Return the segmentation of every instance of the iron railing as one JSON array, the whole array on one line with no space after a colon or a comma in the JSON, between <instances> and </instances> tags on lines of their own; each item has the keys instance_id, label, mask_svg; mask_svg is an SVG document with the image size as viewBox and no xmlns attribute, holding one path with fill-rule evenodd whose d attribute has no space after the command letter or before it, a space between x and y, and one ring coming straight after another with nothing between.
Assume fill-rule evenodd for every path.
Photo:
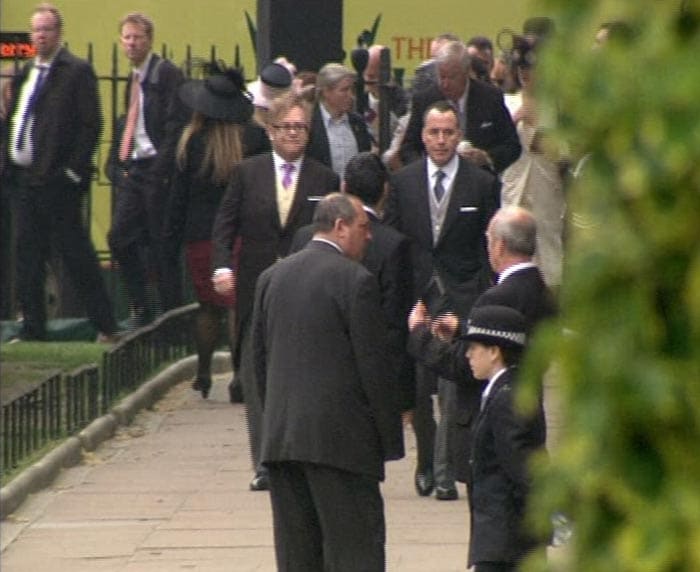
<instances>
[{"instance_id":1,"label":"iron railing","mask_svg":"<svg viewBox=\"0 0 700 572\"><path fill-rule=\"evenodd\" d=\"M164 364L194 353L192 330L197 303L168 311L151 324L128 335L120 342L105 352L101 368L94 364L84 366L72 372L64 374L58 372L25 394L2 406L2 416L0 420L1 474L13 469L37 451L52 442L76 434L100 415L106 413L118 398L142 384L149 376Z\"/></svg>"}]
</instances>

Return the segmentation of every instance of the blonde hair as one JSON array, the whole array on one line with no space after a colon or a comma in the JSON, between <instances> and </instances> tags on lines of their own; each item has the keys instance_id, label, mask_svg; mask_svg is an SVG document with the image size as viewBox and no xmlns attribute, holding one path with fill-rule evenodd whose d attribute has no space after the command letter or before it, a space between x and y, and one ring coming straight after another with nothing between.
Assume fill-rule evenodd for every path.
<instances>
[{"instance_id":1,"label":"blonde hair","mask_svg":"<svg viewBox=\"0 0 700 572\"><path fill-rule=\"evenodd\" d=\"M209 118L198 112L194 112L191 120L183 131L178 143L176 153L177 166L182 170L187 164L187 147L192 136L207 127L208 131L205 144L204 156L200 165L198 174L203 177L208 174L212 181L217 184L225 184L229 181L234 167L242 160L244 151L242 141L244 125L239 124L228 121Z\"/></svg>"}]
</instances>

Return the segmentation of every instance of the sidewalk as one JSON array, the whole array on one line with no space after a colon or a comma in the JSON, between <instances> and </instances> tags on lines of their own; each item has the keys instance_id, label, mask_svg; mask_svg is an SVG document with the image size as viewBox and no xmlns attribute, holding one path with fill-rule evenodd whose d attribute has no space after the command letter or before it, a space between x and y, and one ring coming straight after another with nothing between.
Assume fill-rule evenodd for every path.
<instances>
[{"instance_id":1,"label":"sidewalk","mask_svg":"<svg viewBox=\"0 0 700 572\"><path fill-rule=\"evenodd\" d=\"M229 404L226 385L230 374L217 375L209 400L204 400L184 381L175 386L150 410L139 412L131 425L118 428L116 435L85 455L81 464L62 471L49 488L30 496L13 514L0 523L1 565L3 572L70 571L148 572L181 570L246 572L275 570L270 508L267 492L249 492L250 469L243 406ZM463 486L459 502L441 502L416 496L412 485L415 454L412 432L407 431L407 458L387 464L387 479L383 486L387 523L387 570L392 571L452 572L465 570L468 535L468 515Z\"/></svg>"},{"instance_id":2,"label":"sidewalk","mask_svg":"<svg viewBox=\"0 0 700 572\"><path fill-rule=\"evenodd\" d=\"M0 567L3 572L35 572L40 569L55 572L169 572L177 570L244 572L252 571L273 572L275 568L271 513L267 493L247 490L251 474L243 405L230 405L226 386L231 373L217 375L208 401L192 390L186 377L192 373L183 365L180 369L183 380L173 386L155 405L138 413L131 424L118 426L115 436L101 443L93 452L83 452L82 463L62 471L48 488L29 496L17 510L0 523ZM412 431L406 431L406 459L387 464L387 478L383 486L387 525L387 571L392 572L450 572L465 571L468 540L468 508L461 484L459 501L445 502L418 497L414 491L415 442ZM555 429L560 423L549 387L550 423ZM550 562L562 561L562 549L550 550ZM138 392L128 398L133 409L139 401Z\"/></svg>"}]
</instances>

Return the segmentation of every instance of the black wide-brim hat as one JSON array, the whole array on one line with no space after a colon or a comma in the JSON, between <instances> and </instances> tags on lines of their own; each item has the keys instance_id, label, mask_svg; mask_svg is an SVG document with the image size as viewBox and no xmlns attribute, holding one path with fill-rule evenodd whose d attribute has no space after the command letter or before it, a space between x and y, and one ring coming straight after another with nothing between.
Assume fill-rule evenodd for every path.
<instances>
[{"instance_id":1,"label":"black wide-brim hat","mask_svg":"<svg viewBox=\"0 0 700 572\"><path fill-rule=\"evenodd\" d=\"M527 339L526 330L526 320L520 312L510 307L493 305L473 308L469 316L468 321L460 336L463 339L501 347L524 347Z\"/></svg>"},{"instance_id":2,"label":"black wide-brim hat","mask_svg":"<svg viewBox=\"0 0 700 572\"><path fill-rule=\"evenodd\" d=\"M243 82L239 77L228 73L213 75L203 80L190 80L181 85L178 92L181 100L193 110L211 118L239 123L244 123L250 119L254 111L252 97L248 92L241 89Z\"/></svg>"}]
</instances>

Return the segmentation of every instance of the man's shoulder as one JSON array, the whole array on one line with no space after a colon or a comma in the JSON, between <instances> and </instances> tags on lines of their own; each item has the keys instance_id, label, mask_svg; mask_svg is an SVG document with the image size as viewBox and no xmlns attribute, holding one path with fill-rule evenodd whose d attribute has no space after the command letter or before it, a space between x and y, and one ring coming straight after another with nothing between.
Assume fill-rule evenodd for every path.
<instances>
[{"instance_id":1,"label":"man's shoulder","mask_svg":"<svg viewBox=\"0 0 700 572\"><path fill-rule=\"evenodd\" d=\"M391 177L393 182L404 184L408 182L419 183L423 181L415 179L419 173L422 177L426 173L425 158L420 157L414 160L405 165L396 171Z\"/></svg>"},{"instance_id":2,"label":"man's shoulder","mask_svg":"<svg viewBox=\"0 0 700 572\"><path fill-rule=\"evenodd\" d=\"M273 164L271 151L258 154L243 158L239 164L233 168L244 172L266 168L271 168Z\"/></svg>"},{"instance_id":3,"label":"man's shoulder","mask_svg":"<svg viewBox=\"0 0 700 572\"><path fill-rule=\"evenodd\" d=\"M471 101L472 96L478 98L503 99L503 92L497 87L477 79L470 79L469 86L469 101Z\"/></svg>"},{"instance_id":4,"label":"man's shoulder","mask_svg":"<svg viewBox=\"0 0 700 572\"><path fill-rule=\"evenodd\" d=\"M72 67L77 69L81 68L86 71L93 69L91 64L86 60L77 56L70 52L67 48L63 47L58 52L55 57L52 65L59 67L62 66Z\"/></svg>"},{"instance_id":5,"label":"man's shoulder","mask_svg":"<svg viewBox=\"0 0 700 572\"><path fill-rule=\"evenodd\" d=\"M461 177L467 176L471 177L484 185L492 185L499 178L494 173L482 167L476 165L464 157L458 156L458 162L457 181Z\"/></svg>"},{"instance_id":6,"label":"man's shoulder","mask_svg":"<svg viewBox=\"0 0 700 572\"><path fill-rule=\"evenodd\" d=\"M443 93L436 83L431 83L420 89L413 94L413 110L419 109L423 111L430 105L433 103L446 99Z\"/></svg>"},{"instance_id":7,"label":"man's shoulder","mask_svg":"<svg viewBox=\"0 0 700 572\"><path fill-rule=\"evenodd\" d=\"M305 171L315 177L321 177L332 180L339 186L338 178L336 174L332 169L316 159L305 154L302 165L302 171Z\"/></svg>"},{"instance_id":8,"label":"man's shoulder","mask_svg":"<svg viewBox=\"0 0 700 572\"><path fill-rule=\"evenodd\" d=\"M402 243L408 241L408 237L396 229L378 220L373 220L371 226L372 240L370 245L375 243L392 248L393 249L397 247Z\"/></svg>"}]
</instances>

